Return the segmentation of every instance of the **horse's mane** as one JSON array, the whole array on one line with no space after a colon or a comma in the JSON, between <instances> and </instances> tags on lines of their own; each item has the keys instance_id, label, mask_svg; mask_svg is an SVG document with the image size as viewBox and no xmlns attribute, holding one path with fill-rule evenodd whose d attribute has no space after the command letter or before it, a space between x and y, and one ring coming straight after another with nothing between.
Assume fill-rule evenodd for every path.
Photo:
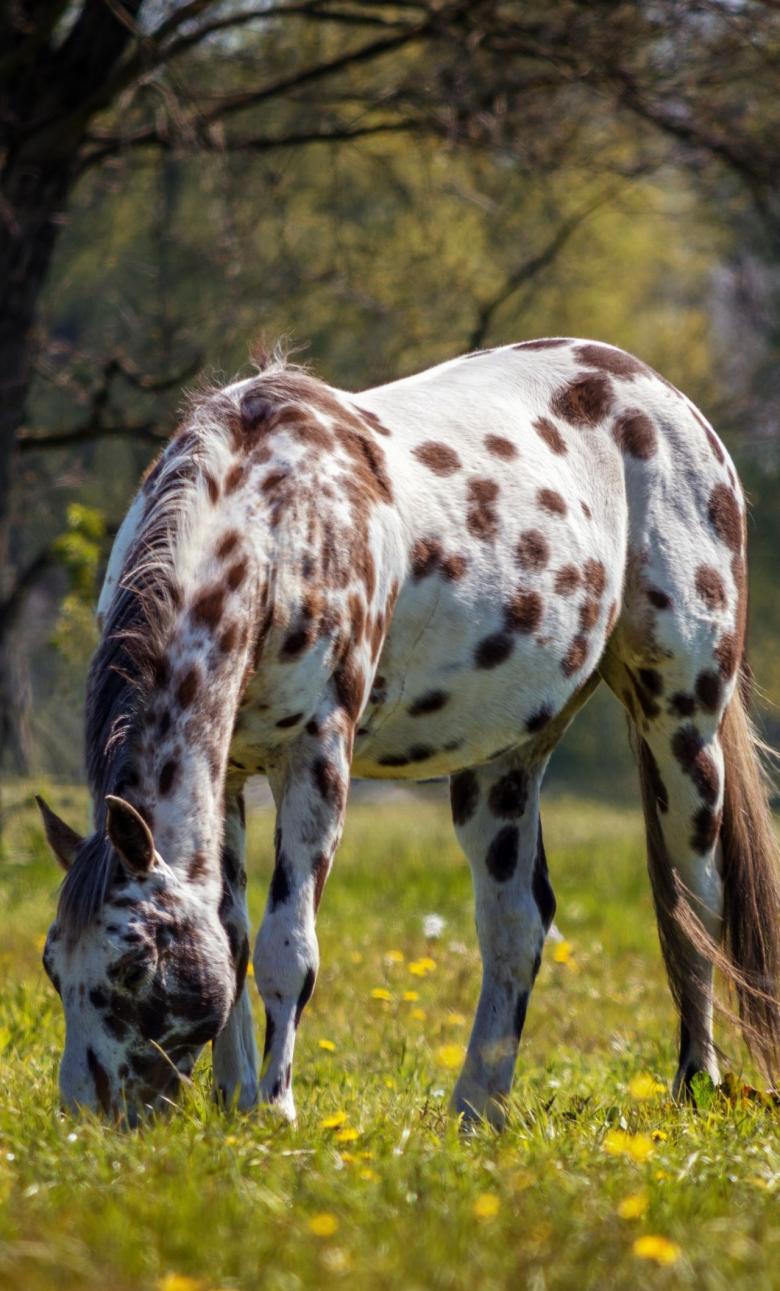
<instances>
[{"instance_id":1,"label":"horse's mane","mask_svg":"<svg viewBox=\"0 0 780 1291\"><path fill-rule=\"evenodd\" d=\"M167 648L184 599L177 573L177 555L186 536L195 530L197 503L221 475L232 427L238 414L238 397L228 388L206 386L189 396L183 425L147 474L141 491L147 503L124 560L117 587L105 613L102 638L90 664L87 684L85 737L87 777L95 808L95 834L83 845L66 875L59 894L58 919L64 931L76 938L102 905L111 885L117 858L104 832L106 792L121 794L136 783L133 764L139 719L153 690L166 682ZM314 379L289 363L279 347L254 358L259 380L273 396L288 401L303 394L301 386L315 385Z\"/></svg>"}]
</instances>

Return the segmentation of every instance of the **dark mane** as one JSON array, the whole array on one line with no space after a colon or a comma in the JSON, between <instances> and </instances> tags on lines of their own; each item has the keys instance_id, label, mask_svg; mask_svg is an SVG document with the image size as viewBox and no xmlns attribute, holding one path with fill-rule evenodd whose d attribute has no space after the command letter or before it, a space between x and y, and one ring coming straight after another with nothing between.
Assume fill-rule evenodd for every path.
<instances>
[{"instance_id":1,"label":"dark mane","mask_svg":"<svg viewBox=\"0 0 780 1291\"><path fill-rule=\"evenodd\" d=\"M62 883L57 916L65 932L77 938L104 902L118 861L104 833L105 814L104 799L107 792L122 794L138 782L133 763L138 722L151 691L165 681L165 649L183 597L174 573L175 540L197 479L198 437L188 430L173 440L145 480L146 507L124 562L117 588L106 614L102 638L90 664L87 686L85 734L87 779L95 807L95 833L81 849Z\"/></svg>"}]
</instances>

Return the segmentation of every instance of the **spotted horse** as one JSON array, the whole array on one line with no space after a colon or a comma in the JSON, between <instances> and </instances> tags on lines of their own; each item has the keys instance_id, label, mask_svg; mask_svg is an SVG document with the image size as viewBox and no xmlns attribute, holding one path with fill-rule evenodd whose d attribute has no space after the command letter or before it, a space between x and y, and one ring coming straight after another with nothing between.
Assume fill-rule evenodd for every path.
<instances>
[{"instance_id":1,"label":"spotted horse","mask_svg":"<svg viewBox=\"0 0 780 1291\"><path fill-rule=\"evenodd\" d=\"M315 917L342 830L350 775L403 780L450 776L453 823L472 870L484 977L465 1062L452 1099L458 1114L503 1123L523 1021L555 906L540 826L539 795L546 764L565 728L602 680L626 708L639 763L653 893L671 990L680 1013L680 1051L674 1093L683 1097L697 1071L717 1076L712 987L714 965L733 983L743 1033L756 1056L773 1070L779 1050L777 852L742 679L746 596L745 506L733 464L709 424L686 397L637 359L606 344L557 337L478 352L357 395L336 389L276 357L250 377L194 399L182 426L147 475L117 536L98 610L103 635L89 672L85 744L95 832L83 839L41 803L48 840L66 872L43 960L65 1010L66 1042L59 1075L62 1101L134 1121L173 1100L203 1046L212 1042L216 1096L247 1109L259 1099L293 1119L292 1066L296 1032L318 975ZM245 895L243 786L257 772L267 775L276 804L275 863L254 953L255 979L266 1008L265 1055L259 1074L245 974L249 950Z\"/></svg>"}]
</instances>

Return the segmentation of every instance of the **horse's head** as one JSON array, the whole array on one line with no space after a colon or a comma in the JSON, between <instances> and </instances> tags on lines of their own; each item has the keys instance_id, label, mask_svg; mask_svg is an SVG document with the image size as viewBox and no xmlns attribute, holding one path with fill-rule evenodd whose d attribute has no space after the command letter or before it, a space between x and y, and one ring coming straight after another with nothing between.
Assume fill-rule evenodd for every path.
<instances>
[{"instance_id":1,"label":"horse's head","mask_svg":"<svg viewBox=\"0 0 780 1291\"><path fill-rule=\"evenodd\" d=\"M181 1079L189 1074L203 1045L215 1038L226 1023L236 988L236 978L227 935L214 902L207 904L203 886L183 883L155 850L151 832L139 812L121 798L108 797L105 831L83 840L39 799L48 842L66 873L56 918L49 931L43 955L44 968L63 1001L67 1039L60 1069L60 1095L66 1108L85 1107L134 1124L146 1109L158 1109L174 1101Z\"/></svg>"}]
</instances>

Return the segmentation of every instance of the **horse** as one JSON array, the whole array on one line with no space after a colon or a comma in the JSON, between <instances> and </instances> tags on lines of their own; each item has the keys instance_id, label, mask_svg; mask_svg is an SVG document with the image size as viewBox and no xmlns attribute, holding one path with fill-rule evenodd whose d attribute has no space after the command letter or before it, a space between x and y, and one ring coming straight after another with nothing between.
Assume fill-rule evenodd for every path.
<instances>
[{"instance_id":1,"label":"horse","mask_svg":"<svg viewBox=\"0 0 780 1291\"><path fill-rule=\"evenodd\" d=\"M694 403L642 362L608 343L552 337L479 351L356 395L330 386L278 354L260 362L250 377L193 397L181 426L147 474L118 533L97 610L102 635L87 677L86 757L95 829L84 839L41 802L46 837L65 874L44 952L45 969L62 999L67 1031L59 1084L63 1106L91 1108L132 1123L172 1103L205 1044L213 1042L214 1097L243 1110L264 1102L293 1120L292 1066L296 1032L318 976L316 914L342 831L350 776L410 780L449 777L453 824L472 871L483 976L474 1024L451 1104L465 1119L503 1125L521 1032L555 906L539 816L544 769L564 730L602 681L625 706L639 767L651 883L667 974L679 1017L679 1059L672 1095L684 1099L699 1071L718 1080L718 1048L713 1037L714 967L734 985L743 1037L768 1072L776 1065L780 1039L777 849L757 742L747 713L745 503L732 460ZM257 773L267 775L276 806L275 863L252 962L266 1017L264 1058L259 1073L249 997L243 787Z\"/></svg>"}]
</instances>

